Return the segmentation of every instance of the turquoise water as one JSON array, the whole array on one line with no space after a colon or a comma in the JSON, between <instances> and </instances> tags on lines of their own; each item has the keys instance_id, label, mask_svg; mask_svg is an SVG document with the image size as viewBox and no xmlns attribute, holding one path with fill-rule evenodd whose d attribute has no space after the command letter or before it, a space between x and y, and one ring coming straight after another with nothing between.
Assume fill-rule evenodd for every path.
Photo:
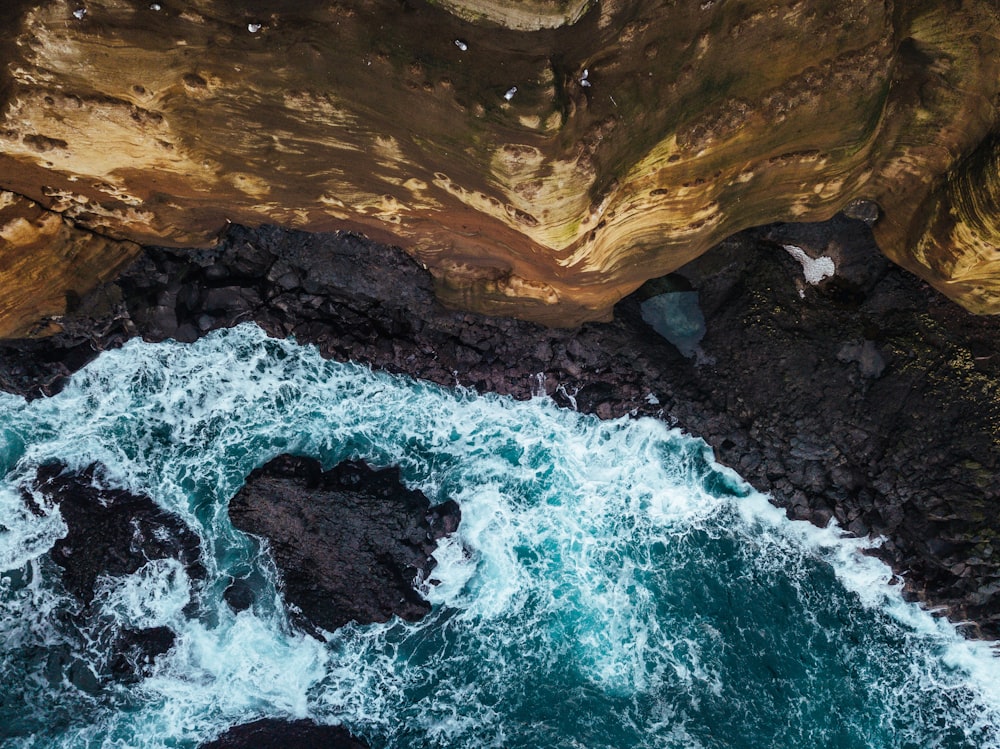
<instances>
[{"instance_id":1,"label":"turquoise water","mask_svg":"<svg viewBox=\"0 0 1000 749\"><path fill-rule=\"evenodd\" d=\"M189 345L132 343L100 357L57 396L33 403L0 394L0 460L7 472L0 489L0 743L12 747L190 747L216 736L232 724L270 716L343 723L378 747L739 747L1000 747L1000 669L987 646L963 641L949 625L901 601L886 568L836 531L791 522L731 472L714 464L704 443L647 419L604 422L556 407L544 396L525 402L448 390L321 359L313 349L270 339L254 326L240 326ZM252 469L283 451L314 455L330 466L347 457L401 466L404 480L435 500L456 499L464 515L459 533L438 546L437 585L424 586L434 610L423 622L344 627L323 643L296 630L285 617L269 558L227 522L226 504ZM102 482L147 495L182 518L201 535L208 577L192 582L173 561L154 561L132 576L101 581L104 620L123 626L169 626L178 638L147 679L131 685L87 682L103 655L64 616L70 609L46 552L64 530L57 509L36 518L18 496L39 465L56 458L80 469L96 461L108 468ZM221 598L229 576L254 572L266 589L253 610L234 615Z\"/></svg>"}]
</instances>

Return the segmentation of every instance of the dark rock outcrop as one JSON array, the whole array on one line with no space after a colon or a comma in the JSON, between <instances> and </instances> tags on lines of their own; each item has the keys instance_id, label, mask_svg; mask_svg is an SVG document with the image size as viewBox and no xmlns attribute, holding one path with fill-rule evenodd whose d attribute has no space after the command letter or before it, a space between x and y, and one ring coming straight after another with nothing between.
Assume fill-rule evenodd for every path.
<instances>
[{"instance_id":1,"label":"dark rock outcrop","mask_svg":"<svg viewBox=\"0 0 1000 749\"><path fill-rule=\"evenodd\" d=\"M192 577L201 578L205 574L200 559L200 540L178 517L157 507L148 497L138 496L123 490L98 488L93 481L97 467L92 466L79 473L67 471L60 464L47 464L38 470L38 487L59 509L68 530L67 535L56 542L51 551L51 557L63 570L63 583L67 590L88 606L94 601L96 579L101 575L121 576L134 573L152 559L175 558L183 563Z\"/></svg>"},{"instance_id":2,"label":"dark rock outcrop","mask_svg":"<svg viewBox=\"0 0 1000 749\"><path fill-rule=\"evenodd\" d=\"M437 540L457 528L461 513L453 500L433 507L422 493L405 488L400 481L398 468L374 470L362 463L346 461L325 472L316 460L294 456L280 456L253 472L230 503L229 511L234 527L266 538L282 577L286 601L299 610L309 624L331 631L351 621L366 623L387 621L393 614L408 620L418 620L431 608L413 587L415 577L425 578L436 562L430 557Z\"/></svg>"},{"instance_id":3,"label":"dark rock outcrop","mask_svg":"<svg viewBox=\"0 0 1000 749\"><path fill-rule=\"evenodd\" d=\"M343 727L318 725L308 720L288 721L273 719L264 719L234 727L215 740L201 745L201 749L368 749L368 744L354 737Z\"/></svg>"},{"instance_id":4,"label":"dark rock outcrop","mask_svg":"<svg viewBox=\"0 0 1000 749\"><path fill-rule=\"evenodd\" d=\"M695 357L687 359L643 322L638 296L622 300L611 323L585 325L574 331L547 329L530 323L446 310L434 301L431 279L405 254L349 234L329 235L232 227L215 249L195 253L152 248L116 283L79 302L77 315L41 358L34 343L8 342L0 356L0 385L33 395L59 388L60 374L130 334L190 340L213 328L252 318L273 334L316 344L325 356L364 362L441 383L528 397L541 386L561 403L606 418L630 413L660 417L706 439L724 461L795 516L824 523L834 516L849 532L887 537L881 553L904 578L909 593L961 620L972 620L971 633L1000 636L1000 394L1000 319L971 316L880 256L865 222L840 218L823 224L775 225L737 235L683 269L684 289L698 289L706 329ZM833 261L835 275L810 285L801 264L823 256Z\"/></svg>"},{"instance_id":5,"label":"dark rock outcrop","mask_svg":"<svg viewBox=\"0 0 1000 749\"><path fill-rule=\"evenodd\" d=\"M180 560L191 578L202 578L205 572L200 560L200 543L198 537L179 518L158 508L148 497L138 496L122 490L101 488L95 480L97 465L80 472L71 472L59 464L46 464L38 470L36 484L48 502L57 505L68 529L66 536L56 541L49 556L62 570L62 582L67 591L82 604L80 611L65 614L74 620L75 629L87 631L98 646L91 648L101 655L103 668L96 674L87 673L69 658L60 666L56 655L53 667L65 666L80 687L97 689L96 681L88 687L89 680L111 678L122 682L138 678L157 656L169 650L174 644L174 633L167 627L155 627L139 630L116 626L94 606L98 578L103 575L122 576L136 572L150 560L172 558ZM42 511L31 495L25 491L24 498L33 511Z\"/></svg>"}]
</instances>

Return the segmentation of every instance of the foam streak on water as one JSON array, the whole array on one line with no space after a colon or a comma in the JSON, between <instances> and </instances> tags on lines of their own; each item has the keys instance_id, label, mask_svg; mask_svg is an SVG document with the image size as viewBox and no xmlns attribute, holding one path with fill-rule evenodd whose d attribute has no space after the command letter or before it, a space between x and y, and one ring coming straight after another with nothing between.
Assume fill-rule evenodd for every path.
<instances>
[{"instance_id":1,"label":"foam streak on water","mask_svg":"<svg viewBox=\"0 0 1000 749\"><path fill-rule=\"evenodd\" d=\"M313 349L270 339L252 325L214 333L193 345L132 343L93 362L59 396L31 403L1 395L0 568L0 742L11 747L193 747L236 723L270 715L344 723L378 747L921 747L999 747L1000 670L984 645L963 642L948 625L901 601L885 567L836 532L790 521L730 472L713 465L705 445L651 420L596 421L539 398L526 402L454 392L321 359ZM432 613L423 622L345 627L323 643L298 631L286 621L272 565L258 545L231 527L226 504L252 469L283 451L318 456L328 467L347 457L402 466L404 480L436 500L457 499L464 513L459 533L438 547ZM47 550L65 529L56 509L41 518L25 510L19 495L39 464L55 458L80 469L96 461L106 467L102 482L143 494L182 517L201 536L208 578L190 582L179 564L154 560L131 576L100 580L101 627L169 626L177 635L176 646L137 684L101 683L100 632L75 630ZM260 595L252 610L235 616L220 597L231 573L257 580Z\"/></svg>"}]
</instances>

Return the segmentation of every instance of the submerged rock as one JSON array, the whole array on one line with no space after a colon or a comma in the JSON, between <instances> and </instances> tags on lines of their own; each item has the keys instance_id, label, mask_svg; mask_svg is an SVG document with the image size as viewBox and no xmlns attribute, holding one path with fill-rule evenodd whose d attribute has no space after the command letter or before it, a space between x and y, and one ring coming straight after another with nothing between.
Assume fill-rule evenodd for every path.
<instances>
[{"instance_id":1,"label":"submerged rock","mask_svg":"<svg viewBox=\"0 0 1000 749\"><path fill-rule=\"evenodd\" d=\"M275 719L263 719L231 728L217 739L201 745L200 749L368 749L368 744L354 737L344 727L319 725L308 720L286 721Z\"/></svg>"},{"instance_id":2,"label":"submerged rock","mask_svg":"<svg viewBox=\"0 0 1000 749\"><path fill-rule=\"evenodd\" d=\"M431 556L437 540L457 529L461 511L453 500L433 507L421 492L408 489L401 484L398 468L374 470L363 463L347 461L326 472L314 459L283 455L254 471L230 503L229 512L234 527L265 538L282 576L286 602L297 608L312 625L331 631L351 621L361 623L382 622L395 615L408 620L418 620L431 609L414 587L414 578L424 579L436 563Z\"/></svg>"}]
</instances>

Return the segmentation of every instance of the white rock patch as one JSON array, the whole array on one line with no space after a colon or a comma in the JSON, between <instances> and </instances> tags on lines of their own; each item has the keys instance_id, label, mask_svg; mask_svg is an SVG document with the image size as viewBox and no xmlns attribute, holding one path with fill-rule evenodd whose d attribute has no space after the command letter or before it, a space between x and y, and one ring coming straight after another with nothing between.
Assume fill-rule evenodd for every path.
<instances>
[{"instance_id":1,"label":"white rock patch","mask_svg":"<svg viewBox=\"0 0 1000 749\"><path fill-rule=\"evenodd\" d=\"M818 258L812 258L800 247L793 245L783 245L784 249L802 264L805 280L811 285L816 285L824 279L835 275L836 269L833 259L827 256L822 256Z\"/></svg>"}]
</instances>

